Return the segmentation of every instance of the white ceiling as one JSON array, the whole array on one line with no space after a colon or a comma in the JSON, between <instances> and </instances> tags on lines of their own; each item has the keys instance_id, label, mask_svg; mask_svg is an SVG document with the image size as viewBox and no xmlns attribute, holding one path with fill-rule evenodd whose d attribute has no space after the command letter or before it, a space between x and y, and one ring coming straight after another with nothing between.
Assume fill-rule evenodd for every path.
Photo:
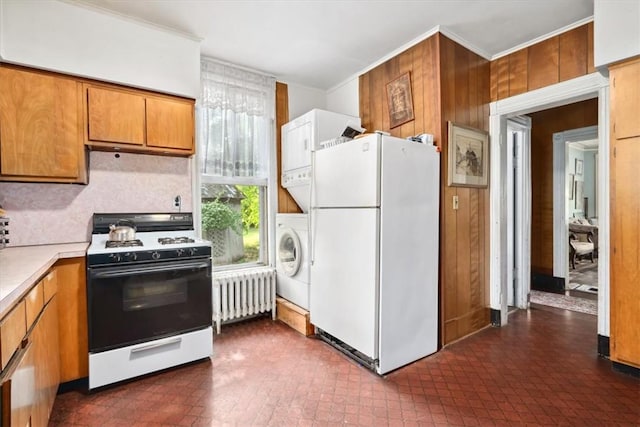
<instances>
[{"instance_id":1,"label":"white ceiling","mask_svg":"<svg viewBox=\"0 0 640 427\"><path fill-rule=\"evenodd\" d=\"M419 38L437 26L464 41L465 45L488 59L515 47L587 18L593 15L593 0L321 0L143 0L75 0L80 3L144 21L202 39L201 51L204 55L272 74L282 81L326 90L343 82L399 48Z\"/></svg>"}]
</instances>

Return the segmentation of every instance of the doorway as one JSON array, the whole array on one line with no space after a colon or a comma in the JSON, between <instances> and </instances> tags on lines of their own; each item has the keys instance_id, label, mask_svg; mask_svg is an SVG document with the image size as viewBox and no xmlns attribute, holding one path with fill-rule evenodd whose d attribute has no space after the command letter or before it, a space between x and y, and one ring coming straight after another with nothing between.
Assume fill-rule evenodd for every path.
<instances>
[{"instance_id":1,"label":"doorway","mask_svg":"<svg viewBox=\"0 0 640 427\"><path fill-rule=\"evenodd\" d=\"M601 285L598 294L598 334L608 336L609 332L608 252L609 200L607 183L609 174L608 161L609 109L608 105L609 91L607 78L598 73L585 76L495 102L491 103L490 132L492 142L490 184L491 191L490 200L491 223L490 228L490 284L491 288L490 303L492 310L499 310L499 319L501 326L508 323L509 286L508 275L509 258L513 257L515 249L509 248L508 232L509 224L507 220L508 211L508 162L507 125L508 119L538 111L596 98L598 103L598 143L600 150L598 162L599 175L597 184L599 196L597 202L600 228L599 245L600 262L603 268L599 269L598 278ZM531 257L533 249L524 247L521 242L518 246L525 257Z\"/></svg>"},{"instance_id":2,"label":"doorway","mask_svg":"<svg viewBox=\"0 0 640 427\"><path fill-rule=\"evenodd\" d=\"M553 137L554 179L554 276L564 279L565 294L576 297L596 300L598 291L598 257L599 253L598 194L598 130L597 125L555 133Z\"/></svg>"}]
</instances>

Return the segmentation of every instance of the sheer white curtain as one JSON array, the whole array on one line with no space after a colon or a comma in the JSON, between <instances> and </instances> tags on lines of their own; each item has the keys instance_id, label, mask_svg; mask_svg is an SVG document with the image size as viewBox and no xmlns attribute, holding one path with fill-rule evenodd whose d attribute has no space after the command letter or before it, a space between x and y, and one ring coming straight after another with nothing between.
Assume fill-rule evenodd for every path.
<instances>
[{"instance_id":1,"label":"sheer white curtain","mask_svg":"<svg viewBox=\"0 0 640 427\"><path fill-rule=\"evenodd\" d=\"M275 78L228 65L204 57L201 62L201 98L198 104L198 141L200 153L200 170L202 175L216 177L243 177L263 179L268 178L268 160L269 148L272 143L272 123L275 113Z\"/></svg>"}]
</instances>

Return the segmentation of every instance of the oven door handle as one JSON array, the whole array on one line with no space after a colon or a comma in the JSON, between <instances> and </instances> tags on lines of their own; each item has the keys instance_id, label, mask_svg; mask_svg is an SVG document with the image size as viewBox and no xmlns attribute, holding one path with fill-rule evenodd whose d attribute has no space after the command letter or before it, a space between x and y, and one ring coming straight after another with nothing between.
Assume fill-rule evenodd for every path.
<instances>
[{"instance_id":1,"label":"oven door handle","mask_svg":"<svg viewBox=\"0 0 640 427\"><path fill-rule=\"evenodd\" d=\"M207 261L197 261L199 262L183 263L163 263L156 265L141 267L113 268L93 270L91 272L91 278L110 278L145 274L159 272L176 271L198 269L208 268L211 264Z\"/></svg>"}]
</instances>

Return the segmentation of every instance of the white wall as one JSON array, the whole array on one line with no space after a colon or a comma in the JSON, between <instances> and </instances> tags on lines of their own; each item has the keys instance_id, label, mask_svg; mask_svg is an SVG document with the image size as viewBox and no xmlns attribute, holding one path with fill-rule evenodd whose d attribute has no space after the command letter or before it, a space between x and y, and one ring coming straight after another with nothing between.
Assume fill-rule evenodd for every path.
<instances>
[{"instance_id":1,"label":"white wall","mask_svg":"<svg viewBox=\"0 0 640 427\"><path fill-rule=\"evenodd\" d=\"M611 63L633 57L640 54L640 0L594 0L594 65L598 67L607 65Z\"/></svg>"},{"instance_id":2,"label":"white wall","mask_svg":"<svg viewBox=\"0 0 640 427\"><path fill-rule=\"evenodd\" d=\"M200 89L200 43L189 38L141 23L56 0L0 0L0 59L4 61L111 82L196 98Z\"/></svg>"},{"instance_id":3,"label":"white wall","mask_svg":"<svg viewBox=\"0 0 640 427\"><path fill-rule=\"evenodd\" d=\"M289 103L289 119L292 120L313 109L316 108L359 117L359 81L357 76L340 85L327 91L299 85L292 83L287 83L288 87Z\"/></svg>"},{"instance_id":4,"label":"white wall","mask_svg":"<svg viewBox=\"0 0 640 427\"><path fill-rule=\"evenodd\" d=\"M187 158L124 153L102 152L90 152L90 176L89 185L22 183L0 182L0 202L10 219L10 246L17 246L88 241L90 234L90 226L93 213L124 212L173 212L173 198L180 194L182 201L182 211L187 212L192 210L191 184L191 161Z\"/></svg>"},{"instance_id":5,"label":"white wall","mask_svg":"<svg viewBox=\"0 0 640 427\"><path fill-rule=\"evenodd\" d=\"M322 90L314 88L299 85L291 83L287 83L288 88L289 108L289 120L292 120L315 108L326 110L327 101L326 92Z\"/></svg>"},{"instance_id":6,"label":"white wall","mask_svg":"<svg viewBox=\"0 0 640 427\"><path fill-rule=\"evenodd\" d=\"M327 110L349 115L353 116L360 117L359 106L359 77L355 77L330 90L327 93Z\"/></svg>"}]
</instances>

